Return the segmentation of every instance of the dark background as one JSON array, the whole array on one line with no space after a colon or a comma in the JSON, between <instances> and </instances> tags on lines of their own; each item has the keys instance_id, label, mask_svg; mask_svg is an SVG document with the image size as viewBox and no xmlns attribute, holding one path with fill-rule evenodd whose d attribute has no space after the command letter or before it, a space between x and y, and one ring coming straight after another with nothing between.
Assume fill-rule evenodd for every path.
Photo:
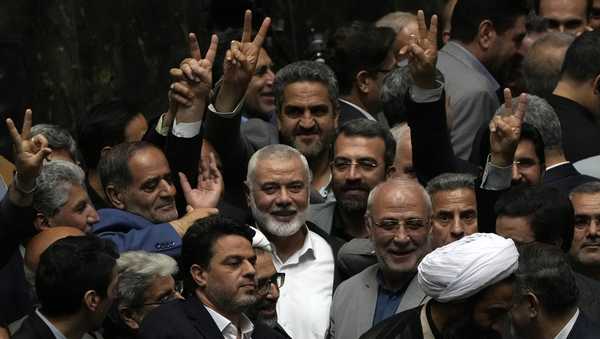
<instances>
[{"instance_id":1,"label":"dark background","mask_svg":"<svg viewBox=\"0 0 600 339\"><path fill-rule=\"evenodd\" d=\"M78 115L93 103L117 96L127 100L138 111L150 118L163 112L167 107L168 69L177 65L187 54L186 35L192 31L198 35L201 45L205 46L210 33L242 25L243 11L247 8L253 9L255 14L254 25L258 26L264 16L271 16L273 21L266 47L277 66L293 61L313 57L310 46L316 32L326 34L343 24L354 19L372 21L391 11L398 10L414 11L420 7L435 8L440 0L239 0L20 0L0 0L0 113L2 120L0 131L0 152L7 157L10 144L4 119L12 116L20 127L24 108L33 108L34 123L52 122L75 130Z\"/></svg>"}]
</instances>

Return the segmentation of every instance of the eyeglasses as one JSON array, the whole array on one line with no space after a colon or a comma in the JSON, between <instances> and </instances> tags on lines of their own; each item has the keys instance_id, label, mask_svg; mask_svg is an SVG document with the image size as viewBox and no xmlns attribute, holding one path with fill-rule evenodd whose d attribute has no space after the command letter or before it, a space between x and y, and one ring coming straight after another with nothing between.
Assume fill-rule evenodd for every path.
<instances>
[{"instance_id":1,"label":"eyeglasses","mask_svg":"<svg viewBox=\"0 0 600 339\"><path fill-rule=\"evenodd\" d=\"M406 229L414 231L419 230L425 227L429 224L429 220L420 218L410 218L402 221L397 219L385 219L377 223L373 222L374 225L378 227L387 232L396 232L403 225Z\"/></svg>"},{"instance_id":2,"label":"eyeglasses","mask_svg":"<svg viewBox=\"0 0 600 339\"><path fill-rule=\"evenodd\" d=\"M177 281L174 288L171 292L171 293L162 297L158 300L153 302L147 303L142 304L142 306L151 306L162 305L177 299L180 299L183 292L183 282L181 281Z\"/></svg>"},{"instance_id":3,"label":"eyeglasses","mask_svg":"<svg viewBox=\"0 0 600 339\"><path fill-rule=\"evenodd\" d=\"M349 159L337 158L339 159L334 159L331 163L331 165L336 171L341 172L345 172L351 168L352 165L357 166L357 168L365 172L369 172L373 170L379 166L379 165L376 161L368 159L360 159L356 161L353 161Z\"/></svg>"},{"instance_id":4,"label":"eyeglasses","mask_svg":"<svg viewBox=\"0 0 600 339\"><path fill-rule=\"evenodd\" d=\"M282 287L285 281L285 273L278 272L268 278L258 280L257 285L257 293L262 295L267 294L270 290L272 284L276 285L279 289L280 288Z\"/></svg>"},{"instance_id":5,"label":"eyeglasses","mask_svg":"<svg viewBox=\"0 0 600 339\"><path fill-rule=\"evenodd\" d=\"M521 159L513 161L513 164L518 168L523 169L527 169L532 167L538 164L535 160L527 158L523 158L525 159Z\"/></svg>"}]
</instances>

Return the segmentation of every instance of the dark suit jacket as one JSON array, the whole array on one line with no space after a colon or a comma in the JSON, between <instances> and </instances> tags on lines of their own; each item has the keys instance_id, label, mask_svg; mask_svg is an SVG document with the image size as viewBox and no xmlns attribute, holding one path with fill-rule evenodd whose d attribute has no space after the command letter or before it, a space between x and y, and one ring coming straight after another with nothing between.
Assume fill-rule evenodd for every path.
<instances>
[{"instance_id":1,"label":"dark suit jacket","mask_svg":"<svg viewBox=\"0 0 600 339\"><path fill-rule=\"evenodd\" d=\"M21 241L30 237L36 233L33 223L35 214L31 207L19 207L12 203L9 198L8 192L0 202L0 268L6 265L17 249Z\"/></svg>"},{"instance_id":2,"label":"dark suit jacket","mask_svg":"<svg viewBox=\"0 0 600 339\"><path fill-rule=\"evenodd\" d=\"M223 338L223 336L212 318L201 302L194 296L184 300L179 300L165 304L152 311L147 315L142 323L138 337L142 339L198 339L202 338L207 339L214 339ZM276 331L257 322L254 326L254 331L252 335L253 339L279 339L284 337Z\"/></svg>"},{"instance_id":3,"label":"dark suit jacket","mask_svg":"<svg viewBox=\"0 0 600 339\"><path fill-rule=\"evenodd\" d=\"M400 313L384 320L361 336L360 339L423 339L423 332L420 317L421 310L424 305Z\"/></svg>"},{"instance_id":4,"label":"dark suit jacket","mask_svg":"<svg viewBox=\"0 0 600 339\"><path fill-rule=\"evenodd\" d=\"M567 339L596 339L600 337L600 326L592 321L582 313L580 313Z\"/></svg>"},{"instance_id":5,"label":"dark suit jacket","mask_svg":"<svg viewBox=\"0 0 600 339\"><path fill-rule=\"evenodd\" d=\"M14 339L55 339L55 338L51 331L39 316L34 312L30 314L30 315L23 323L21 327L12 337Z\"/></svg>"},{"instance_id":6,"label":"dark suit jacket","mask_svg":"<svg viewBox=\"0 0 600 339\"><path fill-rule=\"evenodd\" d=\"M566 163L546 171L543 178L543 185L553 187L568 195L573 189L582 184L593 181L597 181L599 179L579 173L571 163Z\"/></svg>"},{"instance_id":7,"label":"dark suit jacket","mask_svg":"<svg viewBox=\"0 0 600 339\"><path fill-rule=\"evenodd\" d=\"M600 325L600 292L600 282L576 272L574 274L576 283L579 290L578 306L581 312L594 322Z\"/></svg>"},{"instance_id":8,"label":"dark suit jacket","mask_svg":"<svg viewBox=\"0 0 600 339\"><path fill-rule=\"evenodd\" d=\"M340 115L338 119L338 125L340 126L349 121L357 119L366 119L365 115L361 112L359 110L343 101L339 101Z\"/></svg>"},{"instance_id":9,"label":"dark suit jacket","mask_svg":"<svg viewBox=\"0 0 600 339\"><path fill-rule=\"evenodd\" d=\"M594 115L584 107L573 101L563 97L553 95L548 98L548 101L555 110L561 124L563 143L563 147L567 160L574 162L593 156L600 154L600 143L595 141L600 140L600 127L594 118Z\"/></svg>"}]
</instances>

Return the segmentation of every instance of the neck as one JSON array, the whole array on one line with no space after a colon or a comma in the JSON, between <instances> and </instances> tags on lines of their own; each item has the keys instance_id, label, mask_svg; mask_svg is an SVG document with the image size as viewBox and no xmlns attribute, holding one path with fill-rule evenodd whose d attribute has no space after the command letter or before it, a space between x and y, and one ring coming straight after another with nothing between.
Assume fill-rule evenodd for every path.
<instances>
[{"instance_id":1,"label":"neck","mask_svg":"<svg viewBox=\"0 0 600 339\"><path fill-rule=\"evenodd\" d=\"M49 317L44 314L47 320L61 332L66 338L71 339L81 339L85 333L91 329L84 325L88 322L86 322L83 316L82 317L79 312L78 314L73 316L69 316ZM43 314L43 310L39 312Z\"/></svg>"},{"instance_id":2,"label":"neck","mask_svg":"<svg viewBox=\"0 0 600 339\"><path fill-rule=\"evenodd\" d=\"M277 251L277 254L282 261L284 262L295 253L301 249L304 244L308 230L304 225L299 231L292 235L287 237L279 237L266 232L265 234L270 242L274 244Z\"/></svg>"},{"instance_id":3,"label":"neck","mask_svg":"<svg viewBox=\"0 0 600 339\"><path fill-rule=\"evenodd\" d=\"M564 327L576 313L577 307L573 307L572 309L559 315L551 315L544 313L541 320L536 323L536 329L535 333L530 334L532 339L537 339L554 338Z\"/></svg>"},{"instance_id":4,"label":"neck","mask_svg":"<svg viewBox=\"0 0 600 339\"><path fill-rule=\"evenodd\" d=\"M106 197L103 190L102 186L101 181L97 172L95 169L89 169L87 174L88 180L89 183L91 187L102 199L106 201Z\"/></svg>"},{"instance_id":5,"label":"neck","mask_svg":"<svg viewBox=\"0 0 600 339\"><path fill-rule=\"evenodd\" d=\"M446 327L451 321L455 321L464 315L464 311L465 307L464 303L441 303L436 301L432 299L428 302L431 303L431 316L435 327L441 334Z\"/></svg>"},{"instance_id":6,"label":"neck","mask_svg":"<svg viewBox=\"0 0 600 339\"><path fill-rule=\"evenodd\" d=\"M368 233L364 221L364 217L365 211L351 212L346 211L341 208L337 208L338 215L346 233L354 238L364 238L368 237Z\"/></svg>"},{"instance_id":7,"label":"neck","mask_svg":"<svg viewBox=\"0 0 600 339\"><path fill-rule=\"evenodd\" d=\"M318 190L329 184L330 176L329 155L329 151L325 151L320 155L312 159L308 160L311 171L313 176L311 185L313 189Z\"/></svg>"},{"instance_id":8,"label":"neck","mask_svg":"<svg viewBox=\"0 0 600 339\"><path fill-rule=\"evenodd\" d=\"M557 164L562 163L567 161L567 160L562 150L549 150L551 151L546 151L545 154L546 167L550 167Z\"/></svg>"},{"instance_id":9,"label":"neck","mask_svg":"<svg viewBox=\"0 0 600 339\"><path fill-rule=\"evenodd\" d=\"M234 324L238 329L240 328L241 316L242 313L229 310L229 311L225 310L219 307L213 302L208 297L200 288L197 288L195 292L196 296L202 303L204 305L210 308L221 315L226 318Z\"/></svg>"},{"instance_id":10,"label":"neck","mask_svg":"<svg viewBox=\"0 0 600 339\"><path fill-rule=\"evenodd\" d=\"M382 270L383 282L384 287L389 290L396 291L401 289L405 287L410 280L414 277L414 272L408 272L399 274L395 273L396 274L384 271L386 270Z\"/></svg>"},{"instance_id":11,"label":"neck","mask_svg":"<svg viewBox=\"0 0 600 339\"><path fill-rule=\"evenodd\" d=\"M586 84L577 83L573 81L569 80L561 79L558 83L553 93L555 95L569 99L583 106L588 110L592 112L598 113L598 110L595 106L593 101L588 94L589 91L584 88Z\"/></svg>"}]
</instances>

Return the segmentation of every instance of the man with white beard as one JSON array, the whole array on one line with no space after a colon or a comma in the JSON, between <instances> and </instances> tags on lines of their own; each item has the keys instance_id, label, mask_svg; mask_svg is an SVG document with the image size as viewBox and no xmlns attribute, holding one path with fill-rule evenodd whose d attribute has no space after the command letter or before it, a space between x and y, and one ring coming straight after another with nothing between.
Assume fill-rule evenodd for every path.
<instances>
[{"instance_id":1,"label":"man with white beard","mask_svg":"<svg viewBox=\"0 0 600 339\"><path fill-rule=\"evenodd\" d=\"M273 249L273 261L278 272L286 273L285 284L281 287L277 310L279 323L291 337L307 339L324 337L327 329L334 281L334 256L331 248L325 239L310 230L315 225L309 225L306 220L311 184L311 174L306 158L294 148L284 145L277 144L265 147L254 153L249 162L246 185L248 202L257 226L268 237Z\"/></svg>"}]
</instances>

